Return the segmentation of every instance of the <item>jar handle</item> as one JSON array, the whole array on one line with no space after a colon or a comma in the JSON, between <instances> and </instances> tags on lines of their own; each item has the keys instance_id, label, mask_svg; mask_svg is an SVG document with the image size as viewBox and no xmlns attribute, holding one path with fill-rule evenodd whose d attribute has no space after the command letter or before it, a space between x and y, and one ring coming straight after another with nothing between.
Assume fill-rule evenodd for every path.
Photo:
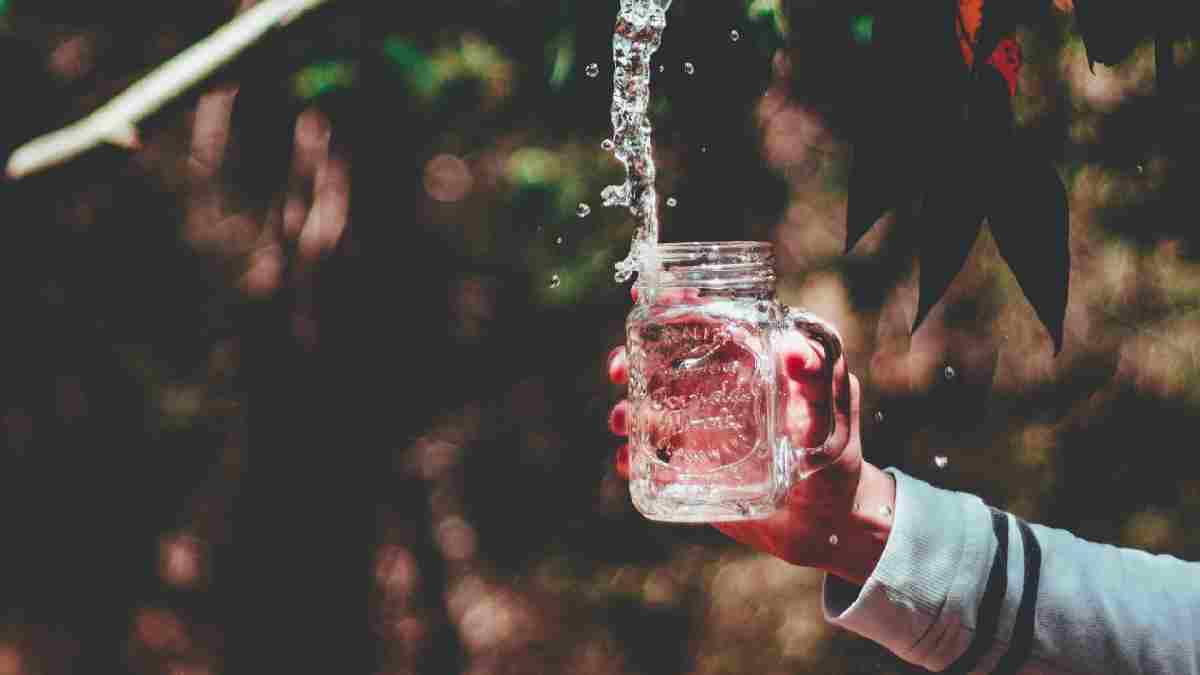
<instances>
[{"instance_id":1,"label":"jar handle","mask_svg":"<svg viewBox=\"0 0 1200 675\"><path fill-rule=\"evenodd\" d=\"M850 429L848 423L838 424L838 409L844 410L848 419L850 400L850 378L842 341L838 332L830 323L808 311L784 306L782 331L798 333L803 337L817 342L823 350L821 369L822 382L826 385L826 405L821 414L825 419L828 431L823 441L814 447L802 447L789 443L793 453L792 464L798 478L806 478L837 460L848 444ZM789 390L784 396L791 395Z\"/></svg>"}]
</instances>

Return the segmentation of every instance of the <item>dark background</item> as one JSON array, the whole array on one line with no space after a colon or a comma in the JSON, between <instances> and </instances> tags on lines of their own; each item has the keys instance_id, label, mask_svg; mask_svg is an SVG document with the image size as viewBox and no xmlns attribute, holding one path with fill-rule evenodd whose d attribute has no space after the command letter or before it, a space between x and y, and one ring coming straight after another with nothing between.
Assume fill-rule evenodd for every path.
<instances>
[{"instance_id":1,"label":"dark background","mask_svg":"<svg viewBox=\"0 0 1200 675\"><path fill-rule=\"evenodd\" d=\"M106 146L53 170L1 185L0 319L0 675L79 673L810 673L907 672L894 657L821 621L818 574L753 554L708 529L651 525L635 513L612 466L606 412L622 393L605 380L604 357L621 339L629 292L611 277L633 234L627 214L599 207L601 187L620 179L620 168L599 146L608 133L614 3L540 1L397 3L336 0L280 31L140 125L143 147L135 153ZM811 308L839 324L867 394L867 458L1088 538L1197 558L1200 481L1190 444L1200 392L1195 238L1196 112L1155 95L1153 45L1143 45L1121 66L1090 71L1069 12L1018 32L1027 60L1015 106L1021 131L1054 162L1071 193L1071 293L1060 356L986 233L944 299L912 337L917 272L894 240L905 226L887 219L844 256L847 175L858 123L921 104L872 79L869 9L845 2L783 13L776 2L676 0L654 77L654 114L661 192L680 202L664 211L665 240L767 239L777 244L783 300ZM0 112L3 152L80 117L235 14L233 4L0 0L0 42L7 90ZM201 190L187 178L189 139L200 96L232 81L240 86L231 126L235 146L214 182L230 210L252 215L254 242L275 241L270 214L288 177L295 122L302 111L321 110L351 174L347 230L315 266L280 236L285 266L266 287L246 283L255 247L215 226L203 237L186 224ZM1184 75L1194 74L1197 41L1181 39L1174 50Z\"/></svg>"}]
</instances>

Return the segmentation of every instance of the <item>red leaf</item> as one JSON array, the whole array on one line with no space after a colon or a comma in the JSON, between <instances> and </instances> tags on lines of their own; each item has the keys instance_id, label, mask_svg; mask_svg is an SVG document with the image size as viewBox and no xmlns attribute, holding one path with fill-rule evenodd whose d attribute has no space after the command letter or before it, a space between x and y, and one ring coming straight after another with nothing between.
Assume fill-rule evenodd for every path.
<instances>
[{"instance_id":1,"label":"red leaf","mask_svg":"<svg viewBox=\"0 0 1200 675\"><path fill-rule=\"evenodd\" d=\"M1020 72L1023 64L1020 46L1014 38L1009 37L1001 40L997 45L987 62L998 70L1004 77L1008 84L1011 96L1015 96Z\"/></svg>"}]
</instances>

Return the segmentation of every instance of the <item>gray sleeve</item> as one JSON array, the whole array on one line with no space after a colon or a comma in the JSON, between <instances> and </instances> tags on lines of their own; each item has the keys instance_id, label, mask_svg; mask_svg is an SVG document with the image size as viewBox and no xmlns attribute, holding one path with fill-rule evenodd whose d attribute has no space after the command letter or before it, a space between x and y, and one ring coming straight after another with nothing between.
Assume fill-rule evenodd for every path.
<instances>
[{"instance_id":1,"label":"gray sleeve","mask_svg":"<svg viewBox=\"0 0 1200 675\"><path fill-rule=\"evenodd\" d=\"M1087 673L1200 675L1200 565L1173 558L1083 541L1064 531L1029 524L987 506L975 496L938 489L895 470L888 471L898 482L893 529L879 564L861 588L827 576L823 593L827 620L884 646L903 659L933 671L959 673L1083 674Z\"/></svg>"}]
</instances>

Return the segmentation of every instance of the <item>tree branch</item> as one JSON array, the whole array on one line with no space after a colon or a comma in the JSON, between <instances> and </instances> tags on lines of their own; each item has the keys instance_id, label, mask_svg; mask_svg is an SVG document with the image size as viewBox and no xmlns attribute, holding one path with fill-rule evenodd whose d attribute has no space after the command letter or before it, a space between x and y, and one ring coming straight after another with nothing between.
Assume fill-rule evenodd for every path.
<instances>
[{"instance_id":1,"label":"tree branch","mask_svg":"<svg viewBox=\"0 0 1200 675\"><path fill-rule=\"evenodd\" d=\"M13 152L6 167L9 179L18 179L72 159L106 141L127 148L137 146L136 125L165 104L204 79L230 61L274 27L286 25L299 16L323 4L329 0L263 0L204 39L168 60L113 99L80 121L31 141Z\"/></svg>"}]
</instances>

